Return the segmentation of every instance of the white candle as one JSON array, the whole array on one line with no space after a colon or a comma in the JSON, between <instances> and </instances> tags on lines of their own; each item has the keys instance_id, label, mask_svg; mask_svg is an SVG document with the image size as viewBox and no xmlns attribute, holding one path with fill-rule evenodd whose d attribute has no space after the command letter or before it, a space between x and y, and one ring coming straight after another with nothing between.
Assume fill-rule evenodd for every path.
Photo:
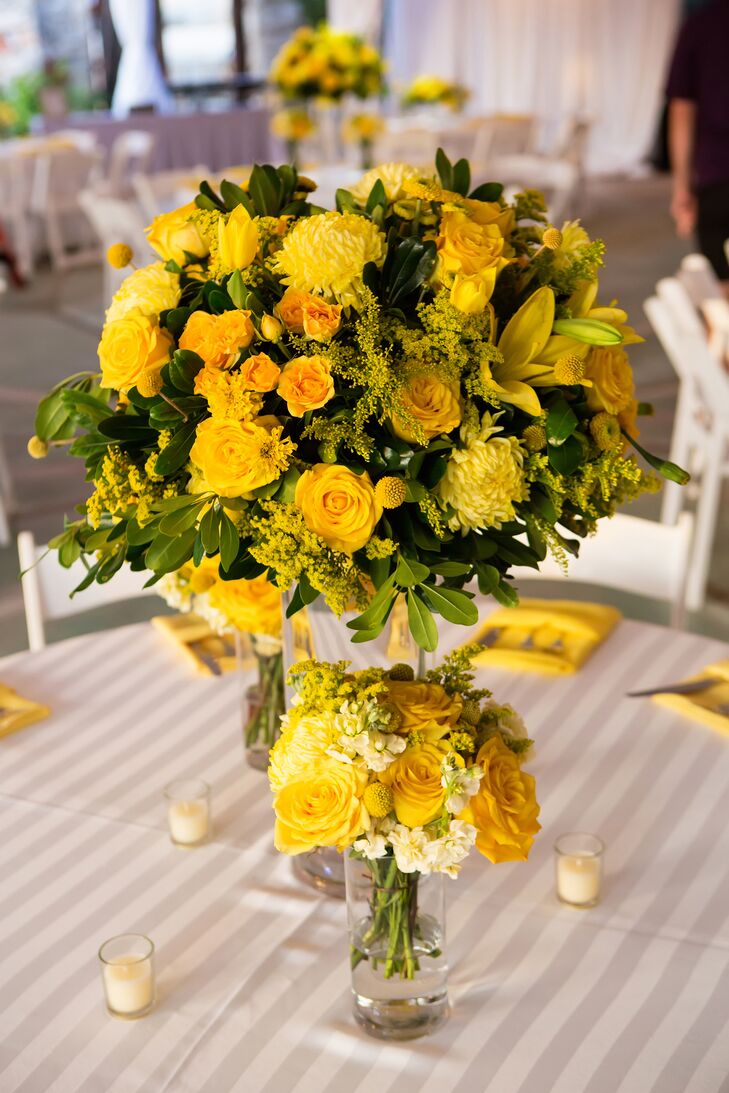
<instances>
[{"instance_id":1,"label":"white candle","mask_svg":"<svg viewBox=\"0 0 729 1093\"><path fill-rule=\"evenodd\" d=\"M105 964L103 968L104 983L108 1008L113 1013L125 1016L140 1015L148 1010L154 999L153 973L150 959L140 959L130 955L126 956L122 955L112 963Z\"/></svg>"},{"instance_id":2,"label":"white candle","mask_svg":"<svg viewBox=\"0 0 729 1093\"><path fill-rule=\"evenodd\" d=\"M558 894L562 901L575 905L588 905L593 904L598 901L600 890L600 861L596 858L582 858L566 856L558 858L557 877Z\"/></svg>"},{"instance_id":3,"label":"white candle","mask_svg":"<svg viewBox=\"0 0 729 1093\"><path fill-rule=\"evenodd\" d=\"M168 810L168 818L171 837L173 842L180 845L190 846L198 844L206 840L209 830L209 812L207 800L200 800L184 801L172 801Z\"/></svg>"}]
</instances>

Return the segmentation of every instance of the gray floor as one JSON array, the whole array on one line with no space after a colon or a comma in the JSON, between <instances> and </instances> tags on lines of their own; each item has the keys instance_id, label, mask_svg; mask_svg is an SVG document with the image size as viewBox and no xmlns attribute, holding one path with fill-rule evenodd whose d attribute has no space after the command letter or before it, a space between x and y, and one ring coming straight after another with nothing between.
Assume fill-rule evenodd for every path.
<instances>
[{"instance_id":1,"label":"gray floor","mask_svg":"<svg viewBox=\"0 0 729 1093\"><path fill-rule=\"evenodd\" d=\"M61 529L64 513L70 516L85 488L81 463L55 451L44 461L35 462L25 454L25 444L32 431L37 398L53 384L74 371L95 367L98 333L103 313L100 269L92 268L56 276L41 271L30 288L0 295L0 436L9 463L15 495L13 529L30 528L41 543ZM647 342L631 352L641 399L653 402L656 416L641 421L644 446L659 454L668 454L676 392L675 377L643 315L642 303L660 277L674 272L687 247L676 240L667 214L668 186L664 178L592 182L585 197L583 219L591 233L606 239L608 264L601 278L601 299L618 298ZM707 607L688 621L691 629L729 640L729 507L725 498L723 522L717 533ZM0 550L0 655L26 647L16 554L12 548ZM162 610L160 599L152 598L80 615L53 625L48 634L53 638L147 617ZM601 598L615 603L632 616L666 622L667 612L661 605L600 591ZM640 515L656 516L659 501L653 496L641 501L630 510ZM574 597L594 595L593 590L573 588ZM540 584L538 590L548 592L548 586Z\"/></svg>"}]
</instances>

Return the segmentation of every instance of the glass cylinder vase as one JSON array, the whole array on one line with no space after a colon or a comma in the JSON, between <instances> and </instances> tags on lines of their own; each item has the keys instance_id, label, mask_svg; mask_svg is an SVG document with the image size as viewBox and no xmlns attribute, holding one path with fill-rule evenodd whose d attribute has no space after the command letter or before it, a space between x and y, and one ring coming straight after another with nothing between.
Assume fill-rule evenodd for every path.
<instances>
[{"instance_id":1,"label":"glass cylinder vase","mask_svg":"<svg viewBox=\"0 0 729 1093\"><path fill-rule=\"evenodd\" d=\"M251 648L256 661L257 679L243 691L243 729L246 760L253 769L267 771L270 750L280 734L280 718L285 713L284 662L281 642L264 636L251 635ZM237 643L240 668L244 667L244 656L240 639Z\"/></svg>"},{"instance_id":2,"label":"glass cylinder vase","mask_svg":"<svg viewBox=\"0 0 729 1093\"><path fill-rule=\"evenodd\" d=\"M322 597L287 619L286 614L291 601L291 592L282 592L282 601L284 614L283 641L285 676L294 664L303 660L312 659L333 662L344 659L350 661L354 670L375 666L389 668L395 663L406 663L411 665L415 674L422 677L429 666L428 655L417 647L409 631L404 598L396 604L381 635L375 641L354 644L352 639L356 632L347 626L347 622L356 617L357 611L345 612L340 618L330 611ZM311 852L295 856L291 867L300 881L334 898L345 899L345 881L343 855L334 848L319 848ZM286 685L287 703L293 698L293 691Z\"/></svg>"},{"instance_id":3,"label":"glass cylinder vase","mask_svg":"<svg viewBox=\"0 0 729 1093\"><path fill-rule=\"evenodd\" d=\"M346 890L350 944L354 1018L370 1036L387 1040L408 1040L428 1035L443 1023L448 1016L447 965L445 953L445 917L444 876L438 873L427 875L401 872L392 856L367 860L349 851L345 860Z\"/></svg>"}]
</instances>

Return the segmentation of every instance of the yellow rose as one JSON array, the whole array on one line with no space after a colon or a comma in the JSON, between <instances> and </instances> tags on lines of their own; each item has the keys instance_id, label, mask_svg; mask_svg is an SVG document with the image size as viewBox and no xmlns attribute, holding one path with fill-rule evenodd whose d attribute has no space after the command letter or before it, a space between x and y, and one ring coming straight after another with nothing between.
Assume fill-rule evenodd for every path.
<instances>
[{"instance_id":1,"label":"yellow rose","mask_svg":"<svg viewBox=\"0 0 729 1093\"><path fill-rule=\"evenodd\" d=\"M351 554L364 546L371 536L383 510L375 498L375 493L369 474L358 475L347 468L336 464L317 464L301 475L296 486L295 503L301 511L310 530L321 536L332 549Z\"/></svg>"},{"instance_id":2,"label":"yellow rose","mask_svg":"<svg viewBox=\"0 0 729 1093\"><path fill-rule=\"evenodd\" d=\"M242 205L237 205L228 217L227 221L221 216L218 222L218 261L220 272L227 273L246 268L253 262L258 250L258 236L257 225Z\"/></svg>"},{"instance_id":3,"label":"yellow rose","mask_svg":"<svg viewBox=\"0 0 729 1093\"><path fill-rule=\"evenodd\" d=\"M157 216L146 230L148 240L152 248L166 261L171 260L182 266L188 261L186 253L198 258L204 258L210 251L195 223L190 218L197 210L193 201L175 210Z\"/></svg>"},{"instance_id":4,"label":"yellow rose","mask_svg":"<svg viewBox=\"0 0 729 1093\"><path fill-rule=\"evenodd\" d=\"M278 387L278 393L285 401L290 414L299 418L308 411L322 407L333 397L334 389L329 360L321 356L302 356L293 359L285 365L281 372Z\"/></svg>"},{"instance_id":5,"label":"yellow rose","mask_svg":"<svg viewBox=\"0 0 729 1093\"><path fill-rule=\"evenodd\" d=\"M268 392L273 390L277 387L281 373L279 366L265 353L259 353L248 358L241 364L240 374L245 385L251 390L259 392Z\"/></svg>"},{"instance_id":6,"label":"yellow rose","mask_svg":"<svg viewBox=\"0 0 729 1093\"><path fill-rule=\"evenodd\" d=\"M278 479L285 467L261 456L278 424L276 418L269 417L248 421L244 421L222 418L207 418L197 426L195 441L189 456L214 492L223 497L246 497L253 490Z\"/></svg>"},{"instance_id":7,"label":"yellow rose","mask_svg":"<svg viewBox=\"0 0 729 1093\"><path fill-rule=\"evenodd\" d=\"M331 339L340 328L342 307L338 305L332 305L315 296L310 296L302 304L303 330L307 337L317 342L325 342Z\"/></svg>"},{"instance_id":8,"label":"yellow rose","mask_svg":"<svg viewBox=\"0 0 729 1093\"><path fill-rule=\"evenodd\" d=\"M295 705L282 723L282 734L271 750L268 773L271 790L276 794L289 782L308 775L327 757L327 749L335 743L341 733L341 728L336 720L336 712L324 710L317 714L303 714Z\"/></svg>"},{"instance_id":9,"label":"yellow rose","mask_svg":"<svg viewBox=\"0 0 729 1093\"><path fill-rule=\"evenodd\" d=\"M275 823L274 842L276 849L287 854L303 853L320 846L334 846L341 850L346 849L368 827L369 817L361 799L368 780L368 773L359 771L353 765L324 757L309 775L286 784L274 798Z\"/></svg>"},{"instance_id":10,"label":"yellow rose","mask_svg":"<svg viewBox=\"0 0 729 1093\"><path fill-rule=\"evenodd\" d=\"M504 237L495 223L480 224L460 209L443 213L440 226L440 233L437 239L437 247L442 270L448 274L463 273L467 275L481 273L488 268L494 267L496 274L509 262L504 256Z\"/></svg>"},{"instance_id":11,"label":"yellow rose","mask_svg":"<svg viewBox=\"0 0 729 1093\"><path fill-rule=\"evenodd\" d=\"M279 637L281 632L281 595L279 589L268 580L264 574L250 580L243 579L230 581L219 580L209 589L208 598L210 606L225 616L233 628L252 634L264 634L274 637Z\"/></svg>"},{"instance_id":12,"label":"yellow rose","mask_svg":"<svg viewBox=\"0 0 729 1093\"><path fill-rule=\"evenodd\" d=\"M472 199L463 199L462 203L472 220L481 225L491 224L497 226L502 235L506 238L514 228L514 211L512 207L503 208L498 202L489 202Z\"/></svg>"},{"instance_id":13,"label":"yellow rose","mask_svg":"<svg viewBox=\"0 0 729 1093\"><path fill-rule=\"evenodd\" d=\"M131 311L138 311L155 320L162 311L177 307L181 293L179 275L166 271L162 262L157 262L136 270L126 277L115 294L106 313L106 321L110 322L121 318Z\"/></svg>"},{"instance_id":14,"label":"yellow rose","mask_svg":"<svg viewBox=\"0 0 729 1093\"><path fill-rule=\"evenodd\" d=\"M260 322L261 334L264 340L276 343L280 340L283 332L283 324L275 316L268 314L264 314Z\"/></svg>"},{"instance_id":15,"label":"yellow rose","mask_svg":"<svg viewBox=\"0 0 729 1093\"><path fill-rule=\"evenodd\" d=\"M445 790L441 783L441 761L450 750L450 745L440 742L426 742L411 746L397 757L379 776L380 781L392 789L397 820L411 828L421 826L436 818L443 808L445 797Z\"/></svg>"},{"instance_id":16,"label":"yellow rose","mask_svg":"<svg viewBox=\"0 0 729 1093\"><path fill-rule=\"evenodd\" d=\"M467 315L482 314L492 294L495 282L495 271L493 267L485 271L484 277L479 274L467 275L459 273L455 276L450 292L450 302L458 310ZM488 275L493 273L493 277Z\"/></svg>"},{"instance_id":17,"label":"yellow rose","mask_svg":"<svg viewBox=\"0 0 729 1093\"><path fill-rule=\"evenodd\" d=\"M459 386L455 381L444 382L433 375L425 374L413 378L402 394L403 404L421 426L426 444L435 436L452 431L460 424L462 415ZM422 442L404 420L394 417L391 421L392 432L399 438L413 444Z\"/></svg>"},{"instance_id":18,"label":"yellow rose","mask_svg":"<svg viewBox=\"0 0 729 1093\"><path fill-rule=\"evenodd\" d=\"M449 695L440 684L411 681L388 680L386 702L399 714L399 723L397 731L407 734L415 731L427 733L428 737L432 737L439 733L440 737L454 727L458 721L462 710L462 699L459 694Z\"/></svg>"},{"instance_id":19,"label":"yellow rose","mask_svg":"<svg viewBox=\"0 0 729 1093\"><path fill-rule=\"evenodd\" d=\"M499 734L495 734L483 745L478 754L477 761L484 771L479 790L459 817L477 828L476 847L487 859L494 863L526 860L535 836L541 827L537 819L540 810L535 795L535 781L532 776L521 771L517 756L503 741Z\"/></svg>"},{"instance_id":20,"label":"yellow rose","mask_svg":"<svg viewBox=\"0 0 729 1093\"><path fill-rule=\"evenodd\" d=\"M274 309L275 313L284 324L288 330L294 333L303 333L304 329L303 305L311 299L310 293L298 289L288 288Z\"/></svg>"},{"instance_id":21,"label":"yellow rose","mask_svg":"<svg viewBox=\"0 0 729 1093\"><path fill-rule=\"evenodd\" d=\"M124 317L105 324L98 349L98 353L102 375L102 386L119 391L126 391L133 387L146 369L160 369L169 359L173 341L170 334L141 312L130 312Z\"/></svg>"},{"instance_id":22,"label":"yellow rose","mask_svg":"<svg viewBox=\"0 0 729 1093\"><path fill-rule=\"evenodd\" d=\"M585 378L592 380L592 387L586 389L588 407L595 413L603 410L613 415L617 415L629 409L634 399L634 384L632 370L626 353L620 348L595 348L591 349L585 361Z\"/></svg>"},{"instance_id":23,"label":"yellow rose","mask_svg":"<svg viewBox=\"0 0 729 1093\"><path fill-rule=\"evenodd\" d=\"M241 310L231 310L218 315L212 315L202 311L195 312L189 317L179 341L179 348L197 353L209 368L225 368L234 363L240 350L249 346L255 334L249 311Z\"/></svg>"}]
</instances>

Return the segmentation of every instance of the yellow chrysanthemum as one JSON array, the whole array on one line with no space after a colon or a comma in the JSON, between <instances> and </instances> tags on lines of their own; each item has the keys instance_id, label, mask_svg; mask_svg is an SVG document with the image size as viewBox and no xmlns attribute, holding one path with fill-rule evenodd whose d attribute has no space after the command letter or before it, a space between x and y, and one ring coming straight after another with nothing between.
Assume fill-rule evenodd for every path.
<instances>
[{"instance_id":1,"label":"yellow chrysanthemum","mask_svg":"<svg viewBox=\"0 0 729 1093\"><path fill-rule=\"evenodd\" d=\"M356 201L364 205L373 186L378 180L382 182L388 202L394 202L405 195L404 182L408 179L417 179L421 173L417 168L405 163L389 162L377 166L366 172L360 180L351 188L351 192Z\"/></svg>"},{"instance_id":2,"label":"yellow chrysanthemum","mask_svg":"<svg viewBox=\"0 0 729 1093\"><path fill-rule=\"evenodd\" d=\"M516 438L496 436L502 430L495 423L499 415L484 413L479 431L464 426L460 432L465 447L454 449L450 456L445 474L438 485L439 500L444 507L450 505L454 511L448 522L450 528L465 533L473 529L492 527L498 528L515 516L514 504L526 498L526 489L523 472L523 455Z\"/></svg>"},{"instance_id":3,"label":"yellow chrysanthemum","mask_svg":"<svg viewBox=\"0 0 729 1093\"><path fill-rule=\"evenodd\" d=\"M373 222L359 215L347 213L328 212L299 220L286 237L275 257L275 268L282 276L283 282L291 287L324 296L328 301L335 300L344 306L359 306L363 289L362 271L368 262L382 263L384 256L385 237Z\"/></svg>"},{"instance_id":4,"label":"yellow chrysanthemum","mask_svg":"<svg viewBox=\"0 0 729 1093\"><path fill-rule=\"evenodd\" d=\"M115 294L106 313L106 321L111 322L122 318L132 311L137 311L155 320L162 311L177 307L181 294L180 279L177 274L167 271L162 262L156 262L139 269L127 276Z\"/></svg>"}]
</instances>

